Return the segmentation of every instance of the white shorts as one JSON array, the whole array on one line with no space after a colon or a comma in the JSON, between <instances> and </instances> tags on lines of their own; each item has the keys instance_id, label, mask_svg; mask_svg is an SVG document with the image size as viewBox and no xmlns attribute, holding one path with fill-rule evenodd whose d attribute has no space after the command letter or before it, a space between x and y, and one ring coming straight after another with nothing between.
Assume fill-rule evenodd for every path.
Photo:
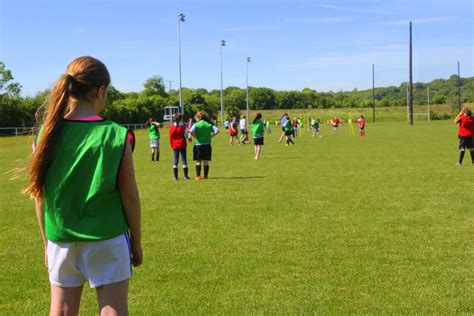
<instances>
[{"instance_id":1,"label":"white shorts","mask_svg":"<svg viewBox=\"0 0 474 316\"><path fill-rule=\"evenodd\" d=\"M116 283L131 278L131 262L130 245L128 235L125 233L111 239L98 241L70 242L60 242L48 241L47 249L49 277L51 284L63 287L78 287L83 285L87 281L92 289L104 285Z\"/></svg>"},{"instance_id":2,"label":"white shorts","mask_svg":"<svg viewBox=\"0 0 474 316\"><path fill-rule=\"evenodd\" d=\"M160 146L160 139L153 139L155 140L150 140L150 147L153 148L159 148Z\"/></svg>"}]
</instances>

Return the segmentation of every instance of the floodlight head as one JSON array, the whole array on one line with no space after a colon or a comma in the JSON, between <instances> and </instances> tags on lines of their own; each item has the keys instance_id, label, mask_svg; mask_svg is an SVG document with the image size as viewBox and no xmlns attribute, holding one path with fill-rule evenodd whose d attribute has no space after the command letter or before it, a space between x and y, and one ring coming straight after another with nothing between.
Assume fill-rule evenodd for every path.
<instances>
[{"instance_id":1,"label":"floodlight head","mask_svg":"<svg viewBox=\"0 0 474 316\"><path fill-rule=\"evenodd\" d=\"M249 57L247 57L247 62L251 62L251 58Z\"/></svg>"},{"instance_id":2,"label":"floodlight head","mask_svg":"<svg viewBox=\"0 0 474 316\"><path fill-rule=\"evenodd\" d=\"M179 13L178 15L178 19L179 21L184 22L185 20L185 15L183 13Z\"/></svg>"},{"instance_id":3,"label":"floodlight head","mask_svg":"<svg viewBox=\"0 0 474 316\"><path fill-rule=\"evenodd\" d=\"M225 40L221 40L220 45L222 46L226 46L226 44Z\"/></svg>"}]
</instances>

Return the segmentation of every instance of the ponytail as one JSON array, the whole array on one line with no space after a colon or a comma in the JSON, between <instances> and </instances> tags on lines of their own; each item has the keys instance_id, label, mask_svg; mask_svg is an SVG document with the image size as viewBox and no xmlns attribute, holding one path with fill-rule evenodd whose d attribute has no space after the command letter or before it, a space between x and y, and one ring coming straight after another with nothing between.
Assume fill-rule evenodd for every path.
<instances>
[{"instance_id":1,"label":"ponytail","mask_svg":"<svg viewBox=\"0 0 474 316\"><path fill-rule=\"evenodd\" d=\"M254 124L259 120L261 120L262 116L262 114L261 113L257 113L256 117L254 118L253 123Z\"/></svg>"},{"instance_id":2,"label":"ponytail","mask_svg":"<svg viewBox=\"0 0 474 316\"><path fill-rule=\"evenodd\" d=\"M63 75L56 83L49 97L49 106L45 114L44 123L40 132L41 134L36 145L29 168L30 173L29 178L29 185L26 189L25 192L30 194L34 199L41 199L48 169L51 164L55 147L59 137L63 120L68 108L69 98L71 86L71 75Z\"/></svg>"}]
</instances>

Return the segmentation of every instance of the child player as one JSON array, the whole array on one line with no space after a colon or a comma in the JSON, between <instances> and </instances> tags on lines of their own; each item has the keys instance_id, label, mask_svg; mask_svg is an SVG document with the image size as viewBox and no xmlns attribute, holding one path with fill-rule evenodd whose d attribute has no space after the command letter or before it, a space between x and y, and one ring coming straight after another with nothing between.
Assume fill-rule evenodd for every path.
<instances>
[{"instance_id":1,"label":"child player","mask_svg":"<svg viewBox=\"0 0 474 316\"><path fill-rule=\"evenodd\" d=\"M284 127L284 131L286 138L287 142L286 146L289 146L290 142L292 145L296 144L292 141L291 137L294 133L293 124L289 118L287 114L286 117L286 121Z\"/></svg>"},{"instance_id":2,"label":"child player","mask_svg":"<svg viewBox=\"0 0 474 316\"><path fill-rule=\"evenodd\" d=\"M365 136L365 119L363 115L361 115L357 121L357 122L359 126L359 135L361 136Z\"/></svg>"},{"instance_id":3,"label":"child player","mask_svg":"<svg viewBox=\"0 0 474 316\"><path fill-rule=\"evenodd\" d=\"M260 155L261 149L261 147L264 143L264 124L261 119L263 114L259 113L258 113L253 121L252 126L252 133L254 141L255 149L255 160L258 160Z\"/></svg>"},{"instance_id":4,"label":"child player","mask_svg":"<svg viewBox=\"0 0 474 316\"><path fill-rule=\"evenodd\" d=\"M207 179L209 171L209 161L211 161L212 155L211 139L219 132L218 128L209 123L206 112L200 110L195 116L196 122L193 126L191 130L192 135L196 138L195 144L193 150L193 158L196 162L196 180ZM202 162L204 165L204 176L205 177L201 178L201 166Z\"/></svg>"},{"instance_id":5,"label":"child player","mask_svg":"<svg viewBox=\"0 0 474 316\"><path fill-rule=\"evenodd\" d=\"M183 121L182 115L178 113L173 116L173 123L170 127L169 134L170 143L173 151L174 156L173 169L174 176L174 180L178 180L178 169L179 155L181 155L183 171L184 173L184 180L189 180L188 173L187 161L186 152L187 143L186 138L186 127Z\"/></svg>"},{"instance_id":6,"label":"child player","mask_svg":"<svg viewBox=\"0 0 474 316\"><path fill-rule=\"evenodd\" d=\"M313 132L312 137L314 137L316 133L317 133L319 137L322 137L320 133L320 124L319 119L312 119L312 124Z\"/></svg>"},{"instance_id":7,"label":"child player","mask_svg":"<svg viewBox=\"0 0 474 316\"><path fill-rule=\"evenodd\" d=\"M151 117L146 123L148 130L150 141L151 155L152 161L154 161L156 156L156 161L159 161L159 157L160 151L159 153L160 141L160 133L159 131L160 123L154 121Z\"/></svg>"},{"instance_id":8,"label":"child player","mask_svg":"<svg viewBox=\"0 0 474 316\"><path fill-rule=\"evenodd\" d=\"M235 115L232 119L232 120L229 125L229 133L230 137L229 141L230 145L233 145L234 138L236 140L237 144L241 145L238 137L238 125L237 118Z\"/></svg>"},{"instance_id":9,"label":"child player","mask_svg":"<svg viewBox=\"0 0 474 316\"><path fill-rule=\"evenodd\" d=\"M467 148L470 152L473 166L474 164L474 144L473 140L474 132L474 121L471 110L467 107L464 107L461 111L456 117L454 121L457 124L459 124L458 133L459 142L460 156L456 166L461 166L464 158L465 151Z\"/></svg>"},{"instance_id":10,"label":"child player","mask_svg":"<svg viewBox=\"0 0 474 316\"><path fill-rule=\"evenodd\" d=\"M107 104L107 89L110 83L110 76L106 66L100 61L90 56L78 57L68 65L65 73L56 82L48 98L47 109L30 163L28 187L25 191L35 199L37 217L45 248L45 263L48 270L51 294L50 315L78 315L84 283L88 282L90 287L96 289L99 315L128 315L128 287L131 274L131 264L138 266L142 264L140 200L135 178L132 153L134 141L133 133L120 125L98 116Z\"/></svg>"}]
</instances>

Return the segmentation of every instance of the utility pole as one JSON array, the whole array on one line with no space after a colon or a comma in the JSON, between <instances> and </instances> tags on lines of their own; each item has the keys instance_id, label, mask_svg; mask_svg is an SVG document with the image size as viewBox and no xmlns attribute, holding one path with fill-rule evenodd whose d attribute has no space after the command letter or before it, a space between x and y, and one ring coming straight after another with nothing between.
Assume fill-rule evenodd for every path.
<instances>
[{"instance_id":1,"label":"utility pole","mask_svg":"<svg viewBox=\"0 0 474 316\"><path fill-rule=\"evenodd\" d=\"M165 81L169 83L169 93L171 93L171 83L174 81L172 80L167 80Z\"/></svg>"}]
</instances>

